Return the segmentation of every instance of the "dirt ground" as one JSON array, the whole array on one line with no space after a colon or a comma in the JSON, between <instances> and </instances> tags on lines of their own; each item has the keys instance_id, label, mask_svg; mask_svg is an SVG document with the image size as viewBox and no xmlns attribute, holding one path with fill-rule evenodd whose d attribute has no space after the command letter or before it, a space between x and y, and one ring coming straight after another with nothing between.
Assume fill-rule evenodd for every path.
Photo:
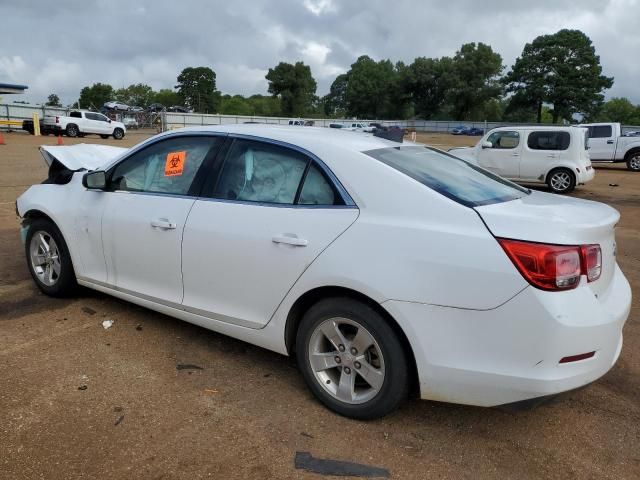
<instances>
[{"instance_id":1,"label":"dirt ground","mask_svg":"<svg viewBox=\"0 0 640 480\"><path fill-rule=\"evenodd\" d=\"M317 457L357 462L387 468L395 479L467 478L524 479L639 479L640 475L640 325L638 306L640 273L640 176L616 166L598 168L594 182L576 189L575 196L606 202L623 214L617 233L619 249L618 260L633 286L635 295L631 316L624 330L625 342L618 364L604 377L583 390L563 395L547 405L517 413L415 400L408 401L398 412L379 421L361 422L338 417L318 404L307 390L293 360L95 292L84 290L75 299L57 300L41 295L28 275L13 200L30 185L44 179L47 172L36 148L40 144L55 144L54 137L37 138L17 133L3 135L8 145L0 146L0 329L0 479L198 479L311 479L324 477L294 469L294 453L304 450ZM479 139L446 135L419 135L419 140L442 147L474 143ZM65 144L85 142L130 146L147 137L142 133L131 133L121 142L90 137L83 140L64 139ZM108 331L100 323L107 318L116 321ZM203 369L177 369L184 364L198 365Z\"/></svg>"}]
</instances>

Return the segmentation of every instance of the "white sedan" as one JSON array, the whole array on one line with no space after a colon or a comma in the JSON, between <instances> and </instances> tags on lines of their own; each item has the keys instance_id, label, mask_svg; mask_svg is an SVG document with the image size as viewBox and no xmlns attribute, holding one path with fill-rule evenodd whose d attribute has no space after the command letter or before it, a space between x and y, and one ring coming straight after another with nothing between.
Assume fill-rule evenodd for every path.
<instances>
[{"instance_id":1,"label":"white sedan","mask_svg":"<svg viewBox=\"0 0 640 480\"><path fill-rule=\"evenodd\" d=\"M414 390L424 399L488 406L519 402L565 391L593 382L614 366L622 348L622 329L630 311L631 288L616 263L614 229L620 214L604 204L530 191L443 152L414 144L403 144L342 130L264 125L229 125L186 129L158 135L130 149L93 145L41 147L50 168L49 181L33 186L17 200L29 271L41 291L52 296L69 295L77 283L286 355L295 355L309 388L322 403L342 415L363 419L383 416L397 407Z\"/></svg>"}]
</instances>

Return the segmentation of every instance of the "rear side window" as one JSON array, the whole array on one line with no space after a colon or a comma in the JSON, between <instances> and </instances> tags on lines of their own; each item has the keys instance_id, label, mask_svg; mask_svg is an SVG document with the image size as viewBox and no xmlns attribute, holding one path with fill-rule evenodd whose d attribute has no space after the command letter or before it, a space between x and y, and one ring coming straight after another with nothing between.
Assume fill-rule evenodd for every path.
<instances>
[{"instance_id":1,"label":"rear side window","mask_svg":"<svg viewBox=\"0 0 640 480\"><path fill-rule=\"evenodd\" d=\"M426 186L459 203L471 207L503 202L520 198L528 194L527 190L489 172L454 156L428 147L402 147L398 146L367 151L364 153L403 173Z\"/></svg>"},{"instance_id":2,"label":"rear side window","mask_svg":"<svg viewBox=\"0 0 640 480\"><path fill-rule=\"evenodd\" d=\"M529 149L536 150L568 150L570 143L570 134L565 131L538 131L529 133L527 144Z\"/></svg>"},{"instance_id":3,"label":"rear side window","mask_svg":"<svg viewBox=\"0 0 640 480\"><path fill-rule=\"evenodd\" d=\"M592 126L588 127L589 133L590 138L608 138L612 136L612 127L609 125L599 125L597 126Z\"/></svg>"},{"instance_id":4,"label":"rear side window","mask_svg":"<svg viewBox=\"0 0 640 480\"><path fill-rule=\"evenodd\" d=\"M69 116L73 118L82 118L81 112L71 112Z\"/></svg>"}]
</instances>

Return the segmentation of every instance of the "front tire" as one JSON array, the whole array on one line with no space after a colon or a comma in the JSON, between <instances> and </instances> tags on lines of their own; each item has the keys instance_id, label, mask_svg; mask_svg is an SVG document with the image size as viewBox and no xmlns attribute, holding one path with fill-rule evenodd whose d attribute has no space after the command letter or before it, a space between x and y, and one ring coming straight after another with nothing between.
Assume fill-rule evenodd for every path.
<instances>
[{"instance_id":1,"label":"front tire","mask_svg":"<svg viewBox=\"0 0 640 480\"><path fill-rule=\"evenodd\" d=\"M547 178L547 184L552 192L558 194L565 194L574 190L576 183L576 177L569 169L563 168L559 168L551 171Z\"/></svg>"},{"instance_id":2,"label":"front tire","mask_svg":"<svg viewBox=\"0 0 640 480\"><path fill-rule=\"evenodd\" d=\"M121 140L124 136L124 131L120 128L115 128L113 134L114 139L119 140Z\"/></svg>"},{"instance_id":3,"label":"front tire","mask_svg":"<svg viewBox=\"0 0 640 480\"><path fill-rule=\"evenodd\" d=\"M27 234L25 246L28 268L36 284L41 291L49 296L60 297L70 295L77 285L75 274L67 245L57 226L47 219L36 219L30 224Z\"/></svg>"},{"instance_id":4,"label":"front tire","mask_svg":"<svg viewBox=\"0 0 640 480\"><path fill-rule=\"evenodd\" d=\"M627 166L628 169L635 172L639 172L640 170L640 151L637 151L630 154L629 155L626 162Z\"/></svg>"},{"instance_id":5,"label":"front tire","mask_svg":"<svg viewBox=\"0 0 640 480\"><path fill-rule=\"evenodd\" d=\"M408 396L409 380L407 357L399 338L382 315L368 305L349 298L329 298L316 303L304 315L296 337L296 352L298 364L311 391L328 408L341 415L362 420L379 418L393 411Z\"/></svg>"}]
</instances>

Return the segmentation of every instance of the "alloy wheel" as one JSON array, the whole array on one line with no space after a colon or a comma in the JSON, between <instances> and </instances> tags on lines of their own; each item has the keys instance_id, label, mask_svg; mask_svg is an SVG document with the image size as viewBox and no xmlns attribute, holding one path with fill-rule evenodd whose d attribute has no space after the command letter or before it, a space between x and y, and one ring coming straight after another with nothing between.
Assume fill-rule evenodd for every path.
<instances>
[{"instance_id":1,"label":"alloy wheel","mask_svg":"<svg viewBox=\"0 0 640 480\"><path fill-rule=\"evenodd\" d=\"M566 172L556 172L552 177L550 182L552 187L554 191L562 192L566 190L570 187L571 183L571 179L570 175Z\"/></svg>"},{"instance_id":2,"label":"alloy wheel","mask_svg":"<svg viewBox=\"0 0 640 480\"><path fill-rule=\"evenodd\" d=\"M33 270L41 283L47 286L51 286L55 285L60 277L61 271L60 254L58 246L52 236L45 231L38 231L32 236L30 244L30 259Z\"/></svg>"},{"instance_id":3,"label":"alloy wheel","mask_svg":"<svg viewBox=\"0 0 640 480\"><path fill-rule=\"evenodd\" d=\"M316 327L311 336L308 347L308 361L318 383L336 400L350 404L360 404L369 401L379 393L385 380L385 364L381 349L377 342L370 332L360 324L352 320L345 318L336 317L325 320Z\"/></svg>"}]
</instances>

